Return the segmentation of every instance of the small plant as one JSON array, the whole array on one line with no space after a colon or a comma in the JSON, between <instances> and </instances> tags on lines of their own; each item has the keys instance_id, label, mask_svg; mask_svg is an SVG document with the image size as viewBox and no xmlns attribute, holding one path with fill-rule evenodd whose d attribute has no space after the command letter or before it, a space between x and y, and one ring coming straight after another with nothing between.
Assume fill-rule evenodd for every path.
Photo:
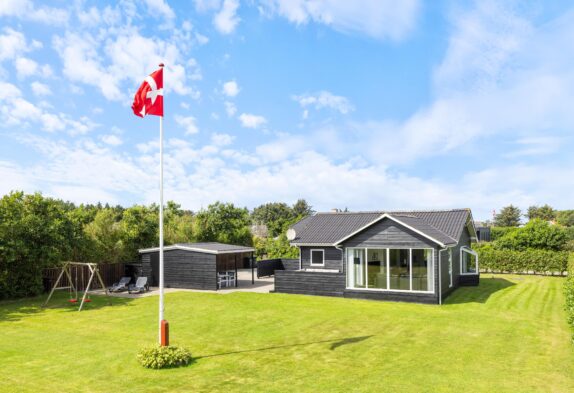
<instances>
[{"instance_id":1,"label":"small plant","mask_svg":"<svg viewBox=\"0 0 574 393\"><path fill-rule=\"evenodd\" d=\"M192 355L187 349L175 346L162 346L156 345L154 346L141 349L137 355L138 360L143 367L154 369L172 368L189 365L192 361Z\"/></svg>"}]
</instances>

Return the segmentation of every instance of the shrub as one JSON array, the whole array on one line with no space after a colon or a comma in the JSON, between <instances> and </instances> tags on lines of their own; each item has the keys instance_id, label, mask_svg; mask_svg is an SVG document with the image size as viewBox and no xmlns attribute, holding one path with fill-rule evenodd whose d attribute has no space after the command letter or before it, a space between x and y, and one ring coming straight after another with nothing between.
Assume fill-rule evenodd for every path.
<instances>
[{"instance_id":1,"label":"shrub","mask_svg":"<svg viewBox=\"0 0 574 393\"><path fill-rule=\"evenodd\" d=\"M507 233L495 241L494 245L497 248L523 251L527 249L542 249L558 251L563 249L567 241L567 237L563 228L555 225L551 225L547 222L539 219L533 219L527 223L524 227L518 229Z\"/></svg>"},{"instance_id":2,"label":"shrub","mask_svg":"<svg viewBox=\"0 0 574 393\"><path fill-rule=\"evenodd\" d=\"M519 228L517 227L498 227L494 226L490 228L491 230L491 241L495 241L509 233L519 230Z\"/></svg>"},{"instance_id":3,"label":"shrub","mask_svg":"<svg viewBox=\"0 0 574 393\"><path fill-rule=\"evenodd\" d=\"M498 249L489 244L481 244L472 246L478 252L479 258L479 265L481 269L491 272L529 273L540 274L550 274L557 273L562 274L567 271L568 265L569 252L565 251L558 251L534 249L529 249L524 251L520 251L504 249Z\"/></svg>"},{"instance_id":4,"label":"shrub","mask_svg":"<svg viewBox=\"0 0 574 393\"><path fill-rule=\"evenodd\" d=\"M569 324L574 328L574 253L570 254L568 270L568 276L565 283L565 290L566 306L567 316Z\"/></svg>"},{"instance_id":5,"label":"shrub","mask_svg":"<svg viewBox=\"0 0 574 393\"><path fill-rule=\"evenodd\" d=\"M192 362L192 355L187 349L175 346L162 346L157 345L141 349L137 356L138 360L142 366L146 368L158 369L178 367L188 365Z\"/></svg>"}]
</instances>

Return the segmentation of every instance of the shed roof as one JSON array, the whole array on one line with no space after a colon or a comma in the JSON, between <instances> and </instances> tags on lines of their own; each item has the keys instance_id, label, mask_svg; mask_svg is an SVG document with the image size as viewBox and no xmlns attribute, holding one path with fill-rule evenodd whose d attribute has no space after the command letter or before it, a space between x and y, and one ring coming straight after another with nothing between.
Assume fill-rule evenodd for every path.
<instances>
[{"instance_id":1,"label":"shed roof","mask_svg":"<svg viewBox=\"0 0 574 393\"><path fill-rule=\"evenodd\" d=\"M388 211L362 212L352 213L348 212L328 213L318 213L300 221L292 227L297 234L291 243L299 245L311 244L320 245L332 245L337 244L386 217L394 220L416 231L442 245L449 245L457 243L465 226L469 224L471 217L470 209L453 209L451 210L407 211Z\"/></svg>"},{"instance_id":2,"label":"shed roof","mask_svg":"<svg viewBox=\"0 0 574 393\"><path fill-rule=\"evenodd\" d=\"M253 252L256 250L251 247L240 246L214 242L199 242L195 243L179 243L164 247L164 250L172 250L177 249L212 254L227 254L249 252ZM140 249L139 253L159 252L159 246L154 248Z\"/></svg>"}]
</instances>

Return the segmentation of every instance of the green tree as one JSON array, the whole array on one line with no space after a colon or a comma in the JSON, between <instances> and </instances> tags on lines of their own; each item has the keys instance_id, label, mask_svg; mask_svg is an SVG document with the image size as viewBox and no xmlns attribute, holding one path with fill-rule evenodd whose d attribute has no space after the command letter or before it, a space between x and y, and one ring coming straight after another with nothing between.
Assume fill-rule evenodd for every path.
<instances>
[{"instance_id":1,"label":"green tree","mask_svg":"<svg viewBox=\"0 0 574 393\"><path fill-rule=\"evenodd\" d=\"M305 199L300 199L293 205L292 209L295 215L295 216L303 218L313 214L314 212L311 206L307 203Z\"/></svg>"},{"instance_id":2,"label":"green tree","mask_svg":"<svg viewBox=\"0 0 574 393\"><path fill-rule=\"evenodd\" d=\"M558 224L568 227L574 227L574 210L565 210L561 211L557 211L556 214L556 219Z\"/></svg>"},{"instance_id":3,"label":"green tree","mask_svg":"<svg viewBox=\"0 0 574 393\"><path fill-rule=\"evenodd\" d=\"M290 207L285 203L277 202L260 205L254 209L251 215L252 219L255 224L262 224L267 225L268 235L272 237L276 237L286 230L289 223L297 216L291 207Z\"/></svg>"},{"instance_id":4,"label":"green tree","mask_svg":"<svg viewBox=\"0 0 574 393\"><path fill-rule=\"evenodd\" d=\"M547 204L543 206L536 206L534 205L529 207L525 216L530 220L537 219L548 221L554 221L556 217L556 211L552 207Z\"/></svg>"},{"instance_id":5,"label":"green tree","mask_svg":"<svg viewBox=\"0 0 574 393\"><path fill-rule=\"evenodd\" d=\"M55 266L69 257L73 246L72 226L61 201L56 201L50 198L45 198L39 193L27 195L22 192L13 192L0 199L0 298L10 298L37 295L43 291L42 272L44 268Z\"/></svg>"},{"instance_id":6,"label":"green tree","mask_svg":"<svg viewBox=\"0 0 574 393\"><path fill-rule=\"evenodd\" d=\"M88 238L92 241L93 251L90 256L91 261L101 263L116 263L122 261L126 254L123 229L117 212L111 209L103 209L97 212L93 221L85 226L85 231Z\"/></svg>"},{"instance_id":7,"label":"green tree","mask_svg":"<svg viewBox=\"0 0 574 393\"><path fill-rule=\"evenodd\" d=\"M193 222L193 230L194 236L197 241L213 241L240 245L251 246L253 241L250 230L250 221L248 209L235 207L232 203L225 203L217 202L202 210L197 213Z\"/></svg>"},{"instance_id":8,"label":"green tree","mask_svg":"<svg viewBox=\"0 0 574 393\"><path fill-rule=\"evenodd\" d=\"M123 249L120 261L130 262L138 259L138 250L142 248L146 248L158 245L159 241L159 212L156 204L149 207L140 205L136 205L124 210L122 216L118 230L121 240L121 244L116 244ZM112 226L118 225L114 222L108 222Z\"/></svg>"},{"instance_id":9,"label":"green tree","mask_svg":"<svg viewBox=\"0 0 574 393\"><path fill-rule=\"evenodd\" d=\"M494 221L494 226L511 227L515 227L520 225L521 212L519 208L512 205L510 205L501 209L501 211L495 216Z\"/></svg>"},{"instance_id":10,"label":"green tree","mask_svg":"<svg viewBox=\"0 0 574 393\"><path fill-rule=\"evenodd\" d=\"M558 251L564 249L568 238L564 229L556 225L551 225L546 221L539 219L532 219L523 227L508 233L494 242L495 247L501 249L510 249L519 251L523 251L529 249L542 249Z\"/></svg>"}]
</instances>

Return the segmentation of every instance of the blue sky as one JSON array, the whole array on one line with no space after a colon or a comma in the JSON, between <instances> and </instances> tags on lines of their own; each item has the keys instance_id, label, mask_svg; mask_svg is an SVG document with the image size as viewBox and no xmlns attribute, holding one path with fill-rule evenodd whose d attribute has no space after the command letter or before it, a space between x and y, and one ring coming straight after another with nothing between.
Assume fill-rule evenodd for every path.
<instances>
[{"instance_id":1,"label":"blue sky","mask_svg":"<svg viewBox=\"0 0 574 393\"><path fill-rule=\"evenodd\" d=\"M472 208L476 219L489 219L493 210L512 203L521 207L548 203L559 209L573 208L574 44L574 7L568 2L523 2L385 1L189 0L55 1L5 0L0 3L0 193L20 188L76 202L149 203L158 200L158 118L135 118L130 109L133 94L144 77L165 61L166 197L194 210L219 200L251 208L266 202L306 199L318 210L347 207L352 210Z\"/></svg>"}]
</instances>

